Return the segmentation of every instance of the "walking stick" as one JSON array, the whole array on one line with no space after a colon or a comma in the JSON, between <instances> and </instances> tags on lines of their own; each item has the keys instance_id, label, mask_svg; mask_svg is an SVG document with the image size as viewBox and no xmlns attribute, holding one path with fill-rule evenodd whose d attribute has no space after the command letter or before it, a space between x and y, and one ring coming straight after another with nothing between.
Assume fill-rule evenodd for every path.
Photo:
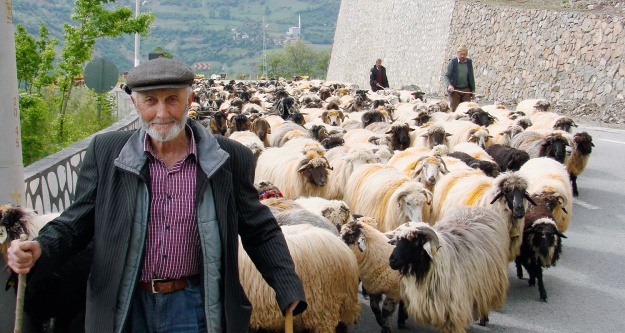
<instances>
[{"instance_id":1,"label":"walking stick","mask_svg":"<svg viewBox=\"0 0 625 333\"><path fill-rule=\"evenodd\" d=\"M285 333L293 333L293 310L291 309L287 309L285 319Z\"/></svg>"},{"instance_id":2,"label":"walking stick","mask_svg":"<svg viewBox=\"0 0 625 333\"><path fill-rule=\"evenodd\" d=\"M14 333L22 333L23 316L24 300L25 296L26 280L26 274L19 274L18 281L18 285L16 305L15 316L15 320ZM20 242L25 241L29 238L26 234L20 234Z\"/></svg>"}]
</instances>

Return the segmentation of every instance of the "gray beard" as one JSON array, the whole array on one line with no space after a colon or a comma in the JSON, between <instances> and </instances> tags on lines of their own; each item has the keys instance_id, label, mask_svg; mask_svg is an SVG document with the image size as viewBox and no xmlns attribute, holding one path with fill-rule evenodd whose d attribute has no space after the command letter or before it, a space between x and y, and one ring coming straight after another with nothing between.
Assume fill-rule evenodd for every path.
<instances>
[{"instance_id":1,"label":"gray beard","mask_svg":"<svg viewBox=\"0 0 625 333\"><path fill-rule=\"evenodd\" d=\"M158 131L151 126L155 122L153 121L148 123L144 122L140 116L139 119L141 126L151 138L157 141L163 142L167 142L172 140L176 138L185 127L187 119L187 113L186 111L180 121L176 121L171 129L166 133L162 133Z\"/></svg>"}]
</instances>

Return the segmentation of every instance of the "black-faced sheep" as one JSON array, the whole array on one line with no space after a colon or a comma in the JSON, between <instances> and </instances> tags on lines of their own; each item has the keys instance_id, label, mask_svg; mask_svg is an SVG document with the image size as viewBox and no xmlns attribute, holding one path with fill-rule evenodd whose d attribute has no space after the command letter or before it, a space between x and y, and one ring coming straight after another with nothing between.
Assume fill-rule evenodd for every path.
<instances>
[{"instance_id":1,"label":"black-faced sheep","mask_svg":"<svg viewBox=\"0 0 625 333\"><path fill-rule=\"evenodd\" d=\"M566 147L570 145L564 131L554 131L548 134L544 135L540 133L532 131L524 131L514 137L511 142L511 147L525 151L529 154L530 158L543 157L550 157L561 163L565 163L566 151Z\"/></svg>"},{"instance_id":2,"label":"black-faced sheep","mask_svg":"<svg viewBox=\"0 0 625 333\"><path fill-rule=\"evenodd\" d=\"M504 302L509 284L507 275L508 259L506 255L509 245L508 230L500 215L487 208L481 207L461 207L454 210L444 218L431 227L423 222L410 223L412 227L400 228L391 241L396 245L389 259L390 267L401 272L400 287L402 300L405 304L408 315L418 322L440 328L440 332L467 332L470 325L478 319L482 325L486 324L490 310L500 308Z\"/></svg>"},{"instance_id":3,"label":"black-faced sheep","mask_svg":"<svg viewBox=\"0 0 625 333\"><path fill-rule=\"evenodd\" d=\"M394 229L405 221L426 219L430 211L431 193L423 184L406 175L402 172L390 166L375 163L363 165L354 170L347 181L343 199L354 213L375 218L378 223L378 229L384 232Z\"/></svg>"},{"instance_id":4,"label":"black-faced sheep","mask_svg":"<svg viewBox=\"0 0 625 333\"><path fill-rule=\"evenodd\" d=\"M341 239L345 242L355 255L359 268L359 276L363 287L370 299L370 305L377 322L382 328L383 333L391 333L391 320L396 307L401 299L399 283L400 275L398 271L392 270L388 263L389 258L395 246L388 243L388 238L374 227L359 219L343 225L340 232ZM399 318L398 325L403 325L405 320Z\"/></svg>"},{"instance_id":5,"label":"black-faced sheep","mask_svg":"<svg viewBox=\"0 0 625 333\"><path fill-rule=\"evenodd\" d=\"M573 194L576 198L579 195L577 185L577 176L583 172L587 166L588 160L592 151L592 147L594 147L591 136L586 132L580 132L573 135L573 149L571 157L566 166L569 173Z\"/></svg>"},{"instance_id":6,"label":"black-faced sheep","mask_svg":"<svg viewBox=\"0 0 625 333\"><path fill-rule=\"evenodd\" d=\"M380 134L385 133L389 138L391 148L395 151L400 151L405 149L409 147L411 142L410 133L415 130L406 123L395 123L391 124L382 122L376 122L365 127L365 129L370 130L376 133Z\"/></svg>"},{"instance_id":7,"label":"black-faced sheep","mask_svg":"<svg viewBox=\"0 0 625 333\"><path fill-rule=\"evenodd\" d=\"M487 153L495 160L501 172L510 171L518 171L523 164L527 162L530 158L528 153L522 150L499 144L494 144L486 148Z\"/></svg>"},{"instance_id":8,"label":"black-faced sheep","mask_svg":"<svg viewBox=\"0 0 625 333\"><path fill-rule=\"evenodd\" d=\"M361 305L358 299L358 264L351 250L336 236L328 231L308 225L294 225L281 227L294 263L296 273L302 281L305 290L308 307L306 311L293 319L294 331L308 330L322 333L334 333L338 328L346 330L346 325L354 324L359 317ZM239 274L241 278L241 284L253 307L249 328L257 330L284 331L285 320L275 300L275 293L264 280L239 242Z\"/></svg>"},{"instance_id":9,"label":"black-faced sheep","mask_svg":"<svg viewBox=\"0 0 625 333\"><path fill-rule=\"evenodd\" d=\"M560 209L554 207L553 212L553 216L558 228L561 232L565 232L568 228L572 215L573 203L572 190L568 173L565 166L551 158L543 157L539 158L533 158L528 161L517 172L530 181L527 189L531 196L535 196L542 197L547 195L560 198L559 203Z\"/></svg>"},{"instance_id":10,"label":"black-faced sheep","mask_svg":"<svg viewBox=\"0 0 625 333\"><path fill-rule=\"evenodd\" d=\"M523 268L524 266L530 276L528 282L530 286L534 286L537 279L541 302L547 302L547 293L544 286L542 270L555 265L562 252L562 238L567 238L558 229L552 215L552 210L547 203L539 203L539 206L530 206L525 216L525 222L523 240L520 253L515 260L517 273L517 278L523 278Z\"/></svg>"},{"instance_id":11,"label":"black-faced sheep","mask_svg":"<svg viewBox=\"0 0 625 333\"><path fill-rule=\"evenodd\" d=\"M34 330L38 332L46 332L52 322L56 332L84 332L86 303L87 282L91 267L93 248L91 244L81 252L60 266L50 276L39 276L35 270L30 274L24 300L24 311L27 315ZM44 225L60 215L59 213L52 213L40 215L29 209L7 205L2 205L0 209L0 252L7 263L7 250L12 240L20 238L20 234L25 233L30 241L34 239Z\"/></svg>"},{"instance_id":12,"label":"black-faced sheep","mask_svg":"<svg viewBox=\"0 0 625 333\"><path fill-rule=\"evenodd\" d=\"M452 171L440 179L434 190L432 204L432 214L430 218L430 223L437 223L458 206L480 206L489 208L500 214L509 231L509 260L512 261L518 254L522 239L523 221L528 201L533 204L535 203L528 193L528 179L517 172L509 172L501 173L498 177L493 178L470 171Z\"/></svg>"}]
</instances>

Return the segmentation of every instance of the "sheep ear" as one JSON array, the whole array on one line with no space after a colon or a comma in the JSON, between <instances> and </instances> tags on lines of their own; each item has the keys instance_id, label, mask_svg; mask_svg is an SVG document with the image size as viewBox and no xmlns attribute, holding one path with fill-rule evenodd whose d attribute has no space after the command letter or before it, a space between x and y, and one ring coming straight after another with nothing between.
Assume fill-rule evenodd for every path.
<instances>
[{"instance_id":1,"label":"sheep ear","mask_svg":"<svg viewBox=\"0 0 625 333\"><path fill-rule=\"evenodd\" d=\"M391 237L393 238L389 238L388 243L394 246L397 244L397 237L393 236L387 234L387 237Z\"/></svg>"},{"instance_id":2,"label":"sheep ear","mask_svg":"<svg viewBox=\"0 0 625 333\"><path fill-rule=\"evenodd\" d=\"M366 241L364 237L360 237L357 242L358 244L358 249L362 252L364 252L366 249Z\"/></svg>"},{"instance_id":3,"label":"sheep ear","mask_svg":"<svg viewBox=\"0 0 625 333\"><path fill-rule=\"evenodd\" d=\"M433 255L435 254L436 250L431 244L429 241L423 244L423 248L431 259L433 259Z\"/></svg>"},{"instance_id":4,"label":"sheep ear","mask_svg":"<svg viewBox=\"0 0 625 333\"><path fill-rule=\"evenodd\" d=\"M6 228L4 225L0 225L0 244L3 244L5 241L7 239L8 235Z\"/></svg>"},{"instance_id":5,"label":"sheep ear","mask_svg":"<svg viewBox=\"0 0 625 333\"><path fill-rule=\"evenodd\" d=\"M555 233L557 235L561 238L567 238L563 233L558 230L556 230Z\"/></svg>"},{"instance_id":6,"label":"sheep ear","mask_svg":"<svg viewBox=\"0 0 625 333\"><path fill-rule=\"evenodd\" d=\"M491 204L493 204L503 195L501 191L498 191L495 195L494 197L490 203Z\"/></svg>"},{"instance_id":7,"label":"sheep ear","mask_svg":"<svg viewBox=\"0 0 625 333\"><path fill-rule=\"evenodd\" d=\"M524 196L532 205L537 206L539 206L536 203L531 197L527 191L525 191Z\"/></svg>"}]
</instances>

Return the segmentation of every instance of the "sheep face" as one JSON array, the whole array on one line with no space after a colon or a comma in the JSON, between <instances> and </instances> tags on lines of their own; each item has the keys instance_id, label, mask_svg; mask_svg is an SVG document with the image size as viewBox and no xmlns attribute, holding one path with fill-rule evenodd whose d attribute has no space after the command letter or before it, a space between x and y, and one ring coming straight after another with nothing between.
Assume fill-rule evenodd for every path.
<instances>
[{"instance_id":1,"label":"sheep face","mask_svg":"<svg viewBox=\"0 0 625 333\"><path fill-rule=\"evenodd\" d=\"M426 111L419 111L416 117L411 120L414 120L416 125L417 126L421 126L425 124L430 121L431 118L429 113Z\"/></svg>"},{"instance_id":2,"label":"sheep face","mask_svg":"<svg viewBox=\"0 0 625 333\"><path fill-rule=\"evenodd\" d=\"M422 281L425 277L430 269L432 258L428 253L427 248L431 247L431 237L417 230L410 230L400 234L396 239L389 241L396 244L389 259L389 265L394 270L398 270L403 275L414 275L417 282Z\"/></svg>"},{"instance_id":3,"label":"sheep face","mask_svg":"<svg viewBox=\"0 0 625 333\"><path fill-rule=\"evenodd\" d=\"M425 204L431 204L432 194L429 190L425 189L422 184L415 182L412 184L409 182L403 185L398 189L397 202L401 212L407 217L409 221L423 221L422 211ZM418 184L418 186L413 185Z\"/></svg>"},{"instance_id":4,"label":"sheep face","mask_svg":"<svg viewBox=\"0 0 625 333\"><path fill-rule=\"evenodd\" d=\"M512 217L516 219L520 219L524 217L525 213L525 203L524 199L526 199L533 204L537 205L530 196L526 189L528 185L526 180L516 175L502 174L498 181L498 191L491 203L492 204L503 197L506 203L507 209L512 213Z\"/></svg>"},{"instance_id":5,"label":"sheep face","mask_svg":"<svg viewBox=\"0 0 625 333\"><path fill-rule=\"evenodd\" d=\"M225 135L225 134L228 129L228 121L227 116L224 112L220 111L218 111L211 116L209 127L211 133Z\"/></svg>"},{"instance_id":6,"label":"sheep face","mask_svg":"<svg viewBox=\"0 0 625 333\"><path fill-rule=\"evenodd\" d=\"M410 146L410 137L409 132L415 130L406 123L402 125L397 124L393 125L389 131L385 133L390 136L393 151L394 150L404 150Z\"/></svg>"},{"instance_id":7,"label":"sheep face","mask_svg":"<svg viewBox=\"0 0 625 333\"><path fill-rule=\"evenodd\" d=\"M567 153L568 140L559 133L555 133L547 136L541 146L539 154L540 157L548 157L552 158L561 163L563 163Z\"/></svg>"},{"instance_id":8,"label":"sheep face","mask_svg":"<svg viewBox=\"0 0 625 333\"><path fill-rule=\"evenodd\" d=\"M557 120L553 126L554 131L555 130L561 130L570 133L572 132L572 127L578 127L570 117L562 117Z\"/></svg>"},{"instance_id":9,"label":"sheep face","mask_svg":"<svg viewBox=\"0 0 625 333\"><path fill-rule=\"evenodd\" d=\"M592 151L592 147L594 147L594 144L592 142L592 136L590 135L586 132L579 132L574 135L575 150L576 150L583 156L589 155Z\"/></svg>"},{"instance_id":10,"label":"sheep face","mask_svg":"<svg viewBox=\"0 0 625 333\"><path fill-rule=\"evenodd\" d=\"M340 232L340 237L347 245L351 247L357 245L360 252L364 252L366 249L366 243L365 238L362 232L362 228L357 221L350 221L342 226Z\"/></svg>"},{"instance_id":11,"label":"sheep face","mask_svg":"<svg viewBox=\"0 0 625 333\"><path fill-rule=\"evenodd\" d=\"M379 111L375 110L371 110L366 112L362 115L361 120L363 124L363 129L372 123L377 122L382 122L386 120L386 119L383 114Z\"/></svg>"},{"instance_id":12,"label":"sheep face","mask_svg":"<svg viewBox=\"0 0 625 333\"><path fill-rule=\"evenodd\" d=\"M303 159L300 164L300 168L298 170L304 179L309 183L319 186L325 186L327 181L328 173L328 169L331 169L328 164L326 158L316 157L312 159Z\"/></svg>"},{"instance_id":13,"label":"sheep face","mask_svg":"<svg viewBox=\"0 0 625 333\"><path fill-rule=\"evenodd\" d=\"M430 149L431 148L438 145L448 145L447 137L453 135L450 133L446 133L444 128L440 126L433 126L429 128L427 133L420 135L428 141Z\"/></svg>"},{"instance_id":14,"label":"sheep face","mask_svg":"<svg viewBox=\"0 0 625 333\"><path fill-rule=\"evenodd\" d=\"M430 156L423 159L420 164L416 169L413 177L420 177L422 183L423 183L431 188L435 185L439 177L439 173L446 174L449 172L447 169L445 164L442 159L438 156Z\"/></svg>"},{"instance_id":15,"label":"sheep face","mask_svg":"<svg viewBox=\"0 0 625 333\"><path fill-rule=\"evenodd\" d=\"M541 218L534 222L524 230L524 243L529 244L532 248L535 255L533 259L540 263L541 267L549 267L555 264L559 257L561 252L561 238L568 238L558 230L554 220L547 218Z\"/></svg>"}]
</instances>

